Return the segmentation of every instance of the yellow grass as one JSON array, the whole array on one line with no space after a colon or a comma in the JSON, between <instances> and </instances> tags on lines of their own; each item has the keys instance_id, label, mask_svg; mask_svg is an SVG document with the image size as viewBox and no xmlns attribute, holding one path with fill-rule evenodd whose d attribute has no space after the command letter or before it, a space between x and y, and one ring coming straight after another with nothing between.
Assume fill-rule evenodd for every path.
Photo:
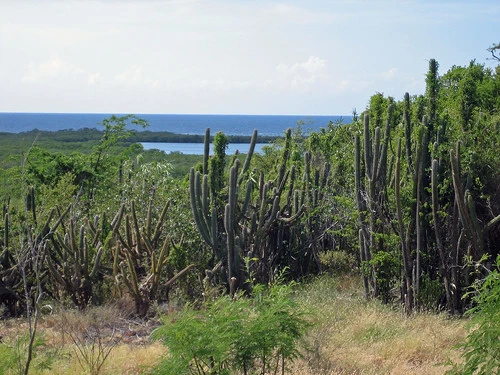
<instances>
[{"instance_id":1,"label":"yellow grass","mask_svg":"<svg viewBox=\"0 0 500 375\"><path fill-rule=\"evenodd\" d=\"M303 357L288 366L288 373L293 375L384 374L443 374L448 368L443 364L449 360L458 361L461 353L453 347L465 337L464 319L449 318L446 314L420 313L408 318L403 316L399 308L383 305L377 301L365 301L358 278L348 277L336 280L323 275L299 289L295 297L299 303L305 306L311 311L315 325L304 341ZM119 318L119 312L111 308L97 310L94 316L83 316L73 312L65 312L43 317L40 323L40 331L44 336L47 347L41 349L30 374L85 374L78 360L78 352L68 333L70 329L83 329L97 316L104 327L102 333L116 345L101 370L101 374L140 374L155 365L167 351L159 342L152 342L144 331L150 332L154 328L146 323L138 326L131 320ZM4 342L12 344L26 327L20 320L0 321L0 332ZM35 365L43 357L52 356L54 360L49 370L37 369ZM113 329L112 319L119 320L118 329ZM140 337L134 335L141 332Z\"/></svg>"},{"instance_id":2,"label":"yellow grass","mask_svg":"<svg viewBox=\"0 0 500 375\"><path fill-rule=\"evenodd\" d=\"M306 341L311 348L302 359L293 365L293 373L307 375L314 374L443 374L448 367L444 365L448 360L459 361L460 352L453 347L461 341L465 335L464 320L449 318L446 314L420 313L408 318L402 315L400 309L383 305L376 301L365 301L360 288L352 277L337 282L327 277L322 277L307 286L298 296L299 301L314 309L317 325L309 334Z\"/></svg>"}]
</instances>

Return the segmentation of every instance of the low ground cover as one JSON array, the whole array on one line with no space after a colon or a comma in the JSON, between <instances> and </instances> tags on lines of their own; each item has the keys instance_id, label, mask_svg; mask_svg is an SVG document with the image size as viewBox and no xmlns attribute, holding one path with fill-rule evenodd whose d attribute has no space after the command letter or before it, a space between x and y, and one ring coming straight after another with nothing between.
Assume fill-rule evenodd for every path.
<instances>
[{"instance_id":1,"label":"low ground cover","mask_svg":"<svg viewBox=\"0 0 500 375\"><path fill-rule=\"evenodd\" d=\"M456 348L466 335L466 319L450 318L446 313L422 312L406 318L398 306L383 305L378 301L366 301L358 277L333 278L329 276L322 276L295 288L293 300L308 311L313 325L299 345L301 356L287 367L286 373L307 375L311 374L442 374L450 367L445 364L450 360L456 362L460 360L460 349ZM140 320L131 318L122 304L92 309L85 313L55 309L42 317L40 323L40 343L36 350L37 354L30 373L35 374L133 374L148 373L167 353L167 349L160 342L152 340L150 334L160 323L159 319ZM15 350L23 350L22 338L24 325L23 320L8 320L0 322L3 348L10 348L10 354L15 362ZM9 370L4 365L3 374L17 374L15 363ZM109 354L98 368L99 356L105 354L108 349ZM6 364L6 357L4 353L2 360Z\"/></svg>"}]
</instances>

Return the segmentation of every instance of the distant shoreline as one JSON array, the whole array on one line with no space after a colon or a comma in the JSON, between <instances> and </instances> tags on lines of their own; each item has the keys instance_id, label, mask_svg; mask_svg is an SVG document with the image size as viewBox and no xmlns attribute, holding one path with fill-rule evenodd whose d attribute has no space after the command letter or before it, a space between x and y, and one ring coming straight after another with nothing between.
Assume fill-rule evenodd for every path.
<instances>
[{"instance_id":1,"label":"distant shoreline","mask_svg":"<svg viewBox=\"0 0 500 375\"><path fill-rule=\"evenodd\" d=\"M340 116L336 115L326 116L291 115L174 115L170 114L158 115L136 114L135 117L146 121L149 125L146 129L136 128L138 134L157 133L168 133L185 136L204 136L206 128L210 128L213 135L219 130L229 136L251 136L255 128L259 134L264 136L279 137L284 135L287 128L295 128L300 125L303 132L317 131L321 128L327 127L330 122L337 124L345 124L352 121L352 116ZM101 114L63 114L45 113L41 114L33 113L0 113L0 132L6 132L15 133L28 132L34 129L53 132L62 130L101 129L103 121L109 119L111 115Z\"/></svg>"},{"instance_id":2,"label":"distant shoreline","mask_svg":"<svg viewBox=\"0 0 500 375\"><path fill-rule=\"evenodd\" d=\"M35 129L28 131L16 133L12 132L6 132L0 131L0 136L13 139L26 138L33 138L40 137L66 143L88 141L97 141L101 139L104 131L94 128L84 128L82 129L69 129L53 131L41 130ZM161 132L155 132L146 130L136 131L135 134L124 140L124 143L204 143L204 135L192 134L179 134L165 131ZM226 135L230 143L241 144L249 143L252 136L242 135ZM259 136L257 138L257 143L269 143L283 137L279 136ZM214 134L211 134L212 141Z\"/></svg>"}]
</instances>

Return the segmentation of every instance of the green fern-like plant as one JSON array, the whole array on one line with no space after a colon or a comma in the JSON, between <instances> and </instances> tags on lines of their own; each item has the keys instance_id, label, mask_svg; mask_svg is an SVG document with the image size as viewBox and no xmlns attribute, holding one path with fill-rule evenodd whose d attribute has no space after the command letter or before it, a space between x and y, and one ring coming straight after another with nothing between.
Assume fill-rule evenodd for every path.
<instances>
[{"instance_id":1,"label":"green fern-like plant","mask_svg":"<svg viewBox=\"0 0 500 375\"><path fill-rule=\"evenodd\" d=\"M310 326L305 312L290 297L290 286L276 285L268 288L258 285L253 288L254 298L222 296L211 303L203 310L195 310L189 305L183 311L167 318L162 325L153 332L153 338L160 340L168 347L168 356L153 370L154 374L188 374L192 375L211 374L285 374L286 364L299 357L298 342Z\"/></svg>"}]
</instances>

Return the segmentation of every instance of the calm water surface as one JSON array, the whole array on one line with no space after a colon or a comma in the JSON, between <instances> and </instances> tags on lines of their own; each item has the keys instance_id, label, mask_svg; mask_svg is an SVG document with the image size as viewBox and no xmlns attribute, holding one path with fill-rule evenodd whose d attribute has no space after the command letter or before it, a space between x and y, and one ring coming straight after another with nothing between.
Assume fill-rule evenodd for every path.
<instances>
[{"instance_id":1,"label":"calm water surface","mask_svg":"<svg viewBox=\"0 0 500 375\"><path fill-rule=\"evenodd\" d=\"M166 153L177 152L184 154L197 155L203 155L204 149L204 143L169 143L147 142L141 143L145 150L153 149L157 149ZM225 154L229 155L233 155L237 150L241 153L247 153L249 148L249 144L229 144ZM263 154L262 147L268 145L265 143L257 143L253 152ZM213 154L213 145L211 144L210 154Z\"/></svg>"}]
</instances>

